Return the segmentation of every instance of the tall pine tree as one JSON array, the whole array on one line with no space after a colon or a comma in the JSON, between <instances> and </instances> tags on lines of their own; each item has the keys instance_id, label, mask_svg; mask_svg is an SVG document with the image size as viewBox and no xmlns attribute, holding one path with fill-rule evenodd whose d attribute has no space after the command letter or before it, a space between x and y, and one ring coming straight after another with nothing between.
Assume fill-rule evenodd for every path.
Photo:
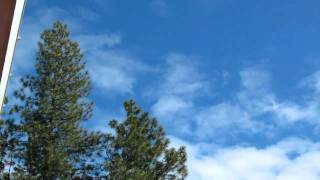
<instances>
[{"instance_id":1,"label":"tall pine tree","mask_svg":"<svg viewBox=\"0 0 320 180\"><path fill-rule=\"evenodd\" d=\"M184 179L187 175L187 171L185 163L187 158L185 148L181 147L177 150L173 148L168 148L169 140L165 135L164 129L158 124L156 118L150 118L147 112L143 112L135 103L135 102L131 100L124 103L124 106L127 113L127 117L124 121L120 123L115 120L110 121L109 126L116 131L108 135L107 157L105 166L108 174L108 179L117 180L155 180L178 179Z\"/></svg>"},{"instance_id":2,"label":"tall pine tree","mask_svg":"<svg viewBox=\"0 0 320 180\"><path fill-rule=\"evenodd\" d=\"M88 120L92 111L92 103L87 99L90 89L90 81L88 73L85 67L85 62L77 42L70 40L70 35L66 25L56 21L52 29L45 30L41 35L41 39L38 45L39 49L37 55L35 70L35 75L27 76L21 80L23 88L14 94L22 101L22 105L16 106L17 111L19 111L21 119L21 127L22 131L25 135L23 139L21 157L23 165L17 168L16 172L20 172L20 176L28 177L32 179L43 179L47 180L60 179L87 178L94 173L98 174L100 172L92 172L96 165L85 162L89 157L93 155L101 140L102 134L87 133L81 126L81 122Z\"/></svg>"}]
</instances>

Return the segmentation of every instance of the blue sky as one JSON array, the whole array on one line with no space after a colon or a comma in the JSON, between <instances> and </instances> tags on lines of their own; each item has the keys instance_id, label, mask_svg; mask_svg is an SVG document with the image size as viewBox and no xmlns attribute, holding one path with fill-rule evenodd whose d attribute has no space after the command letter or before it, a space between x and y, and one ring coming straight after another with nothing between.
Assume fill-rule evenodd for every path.
<instances>
[{"instance_id":1,"label":"blue sky","mask_svg":"<svg viewBox=\"0 0 320 180\"><path fill-rule=\"evenodd\" d=\"M87 61L93 84L91 99L95 102L94 117L84 125L93 130L108 131L107 123L111 118L122 119L125 115L122 106L123 101L133 97L141 107L157 118L165 128L172 141L172 146L187 145L189 158L188 163L190 174L189 179L253 179L319 179L320 169L320 135L320 20L319 1L277 0L261 1L211 0L141 0L137 1L121 0L64 1L59 0L28 0L21 31L22 40L18 44L13 66L13 76L9 84L8 96L19 86L18 81L21 76L32 72L39 33L45 28L49 28L55 20L60 20L68 24L73 38L79 42Z\"/></svg>"}]
</instances>

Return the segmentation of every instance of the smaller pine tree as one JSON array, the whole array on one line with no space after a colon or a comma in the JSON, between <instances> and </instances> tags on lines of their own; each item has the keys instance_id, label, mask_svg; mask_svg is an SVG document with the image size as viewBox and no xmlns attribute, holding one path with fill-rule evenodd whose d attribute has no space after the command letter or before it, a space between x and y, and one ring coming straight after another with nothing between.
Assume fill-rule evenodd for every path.
<instances>
[{"instance_id":1,"label":"smaller pine tree","mask_svg":"<svg viewBox=\"0 0 320 180\"><path fill-rule=\"evenodd\" d=\"M18 138L15 136L17 135L15 126L12 119L4 120L1 119L0 122L0 179L11 179L10 176L13 171L15 164L16 155L15 151L17 147L18 142Z\"/></svg>"},{"instance_id":2,"label":"smaller pine tree","mask_svg":"<svg viewBox=\"0 0 320 180\"><path fill-rule=\"evenodd\" d=\"M184 179L187 175L187 169L185 164L187 159L185 147L181 147L177 150L174 148L169 148L169 139L166 138L164 129L160 126L155 118L150 118L147 112L145 112L137 106L133 100L131 100L124 103L124 106L127 113L127 117L125 121L120 123L115 120L110 121L109 126L116 132L108 134L108 147L106 148L107 154L105 167L108 175L106 179L126 179L153 180L176 179Z\"/></svg>"},{"instance_id":3,"label":"smaller pine tree","mask_svg":"<svg viewBox=\"0 0 320 180\"><path fill-rule=\"evenodd\" d=\"M14 119L10 118L6 118L14 113L10 110L9 112L3 112L1 113L0 126L0 179L2 179L7 180L12 179L12 174L15 170L19 146L20 133L19 132L19 126L18 126L14 123ZM8 99L6 97L5 100L4 104L6 104Z\"/></svg>"}]
</instances>

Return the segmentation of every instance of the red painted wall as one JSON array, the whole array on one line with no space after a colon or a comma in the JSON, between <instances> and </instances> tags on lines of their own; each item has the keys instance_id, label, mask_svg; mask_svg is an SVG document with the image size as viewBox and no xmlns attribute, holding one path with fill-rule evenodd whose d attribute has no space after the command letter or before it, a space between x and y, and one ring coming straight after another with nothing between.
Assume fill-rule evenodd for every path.
<instances>
[{"instance_id":1,"label":"red painted wall","mask_svg":"<svg viewBox=\"0 0 320 180\"><path fill-rule=\"evenodd\" d=\"M1 78L2 72L5 59L6 52L9 38L12 21L15 7L16 1L17 0L0 0L0 80Z\"/></svg>"}]
</instances>

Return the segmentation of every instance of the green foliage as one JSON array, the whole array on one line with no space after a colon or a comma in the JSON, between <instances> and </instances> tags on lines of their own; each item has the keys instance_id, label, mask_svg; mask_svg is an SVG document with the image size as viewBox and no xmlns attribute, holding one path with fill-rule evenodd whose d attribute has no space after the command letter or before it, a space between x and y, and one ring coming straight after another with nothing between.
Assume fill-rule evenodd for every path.
<instances>
[{"instance_id":1,"label":"green foliage","mask_svg":"<svg viewBox=\"0 0 320 180\"><path fill-rule=\"evenodd\" d=\"M14 95L22 101L22 105L18 105L13 109L20 113L21 121L21 128L24 135L25 141L22 145L21 159L24 164L15 170L26 177L33 179L70 179L76 177L84 177L91 173L92 169L86 162L90 156L92 157L103 136L102 134L88 133L79 124L90 117L92 110L92 103L87 100L90 89L90 81L88 73L85 69L85 62L79 48L77 43L70 40L67 26L57 21L51 29L45 30L41 35L41 39L38 45L39 49L37 54L35 75L27 76L21 80L23 88ZM86 171L90 168L90 172Z\"/></svg>"},{"instance_id":2,"label":"green foliage","mask_svg":"<svg viewBox=\"0 0 320 180\"><path fill-rule=\"evenodd\" d=\"M9 119L5 120L0 120L0 178L3 179L10 179L10 176L14 169L16 161L17 155L17 150L18 152L17 146L19 142L19 138L17 133L16 133L18 130L12 119Z\"/></svg>"},{"instance_id":3,"label":"green foliage","mask_svg":"<svg viewBox=\"0 0 320 180\"><path fill-rule=\"evenodd\" d=\"M107 157L105 166L108 173L108 179L116 180L120 179L147 180L181 179L184 179L187 175L187 170L185 164L187 158L185 148L181 147L177 150L173 148L168 148L169 143L169 139L165 137L164 129L158 124L156 118L150 118L147 112L143 112L135 103L135 102L131 100L124 103L124 106L127 113L127 117L125 121L120 123L113 119L109 124L109 126L116 131L108 135Z\"/></svg>"},{"instance_id":4,"label":"green foliage","mask_svg":"<svg viewBox=\"0 0 320 180\"><path fill-rule=\"evenodd\" d=\"M13 112L3 112L1 113L0 126L0 179L11 179L11 175L14 170L15 166L16 166L19 149L19 143L20 135L19 130L20 132L19 126L18 126L14 123L14 119L10 118L6 118L13 114L11 113ZM8 100L6 96L3 104L7 104Z\"/></svg>"},{"instance_id":5,"label":"green foliage","mask_svg":"<svg viewBox=\"0 0 320 180\"><path fill-rule=\"evenodd\" d=\"M89 119L92 112L92 104L87 98L90 91L90 80L83 57L78 44L70 39L70 35L66 25L56 22L52 28L44 31L41 36L35 67L35 74L27 76L21 79L22 88L14 93L20 101L6 114L15 118L19 116L19 122L12 119L0 120L0 179L38 180L86 179L84 180L99 179L122 180L150 180L183 179L187 176L186 159L186 151L183 146L177 149L169 147L169 140L165 135L164 129L160 126L155 118L150 118L148 113L142 111L132 100L125 102L124 106L128 116L122 123L112 119L109 124L114 132L107 134L96 132L90 132L81 127L81 123Z\"/></svg>"}]
</instances>

